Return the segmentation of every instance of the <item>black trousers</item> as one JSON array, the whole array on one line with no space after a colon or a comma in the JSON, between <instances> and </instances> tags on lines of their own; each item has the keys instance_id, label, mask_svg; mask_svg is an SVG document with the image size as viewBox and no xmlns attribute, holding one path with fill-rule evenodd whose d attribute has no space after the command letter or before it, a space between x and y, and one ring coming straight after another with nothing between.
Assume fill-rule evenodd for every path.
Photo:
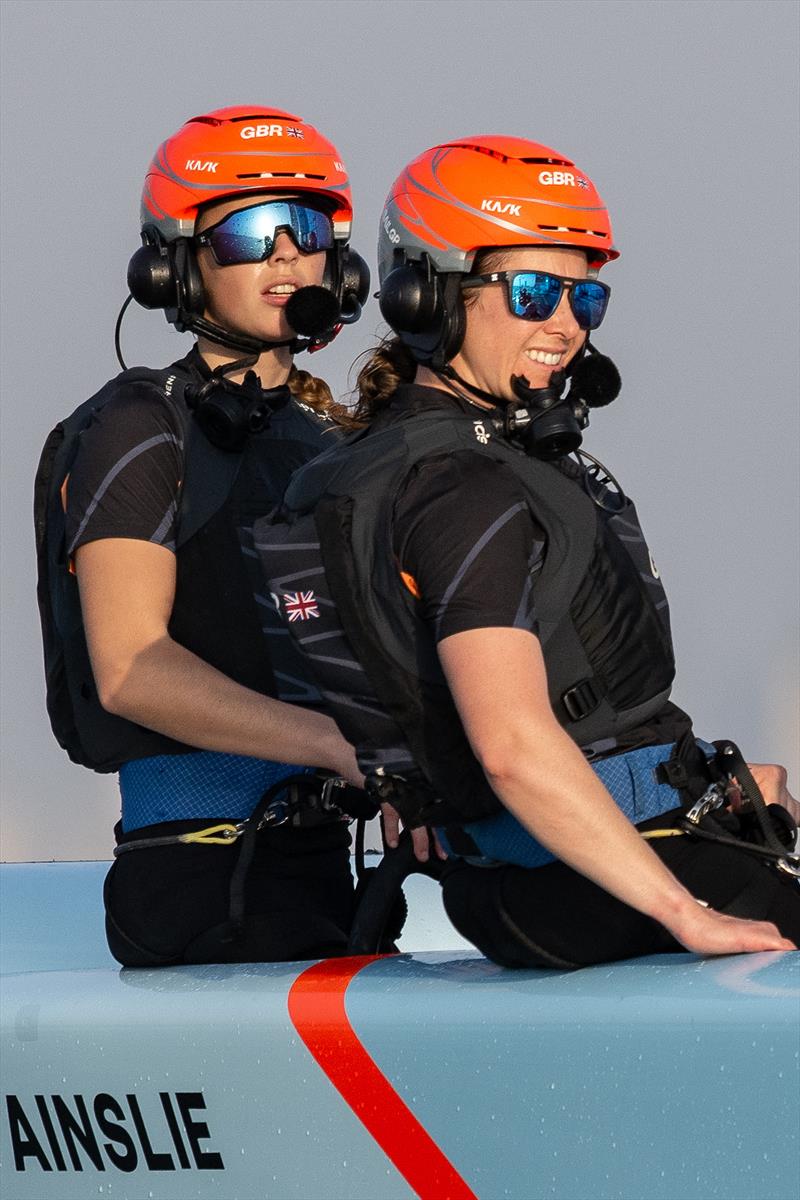
<instances>
[{"instance_id":1,"label":"black trousers","mask_svg":"<svg viewBox=\"0 0 800 1200\"><path fill-rule=\"evenodd\" d=\"M104 890L108 947L123 966L138 967L200 963L287 961L345 954L353 910L354 889L349 858L350 836L345 822L333 822L311 828L296 828L286 825L263 830L258 836L245 890L245 918L238 936L232 940L228 919L230 880L241 849L241 840L228 846L187 844L132 850L117 857L106 878ZM139 837L168 836L217 823L209 820L155 825L118 838L122 842Z\"/></svg>"},{"instance_id":2,"label":"black trousers","mask_svg":"<svg viewBox=\"0 0 800 1200\"><path fill-rule=\"evenodd\" d=\"M459 863L448 870L442 882L445 907L457 930L491 960L508 967L573 967L683 949L660 924L626 905L560 861L534 870L507 864L488 868ZM800 946L800 885L797 880L771 867L745 851L684 836L653 840L649 843L665 864L693 895L719 911L738 916L772 921L784 935Z\"/></svg>"}]
</instances>

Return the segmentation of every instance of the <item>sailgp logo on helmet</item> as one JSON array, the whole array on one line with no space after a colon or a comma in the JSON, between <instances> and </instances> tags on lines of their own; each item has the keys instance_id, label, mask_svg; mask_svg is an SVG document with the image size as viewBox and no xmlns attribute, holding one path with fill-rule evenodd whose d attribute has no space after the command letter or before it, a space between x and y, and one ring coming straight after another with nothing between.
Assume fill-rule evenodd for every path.
<instances>
[{"instance_id":1,"label":"sailgp logo on helmet","mask_svg":"<svg viewBox=\"0 0 800 1200\"><path fill-rule=\"evenodd\" d=\"M388 214L388 210L385 209L382 215L382 225L391 243L395 245L400 242L400 236L396 229L392 225Z\"/></svg>"},{"instance_id":2,"label":"sailgp logo on helmet","mask_svg":"<svg viewBox=\"0 0 800 1200\"><path fill-rule=\"evenodd\" d=\"M502 203L500 200L487 198L481 201L481 211L491 212L509 215L517 216L521 215L519 204L509 203Z\"/></svg>"},{"instance_id":3,"label":"sailgp logo on helmet","mask_svg":"<svg viewBox=\"0 0 800 1200\"><path fill-rule=\"evenodd\" d=\"M278 124L247 125L240 130L240 138L249 139L265 137L281 137L286 136L300 139L304 137L303 130L296 126L285 126Z\"/></svg>"}]
</instances>

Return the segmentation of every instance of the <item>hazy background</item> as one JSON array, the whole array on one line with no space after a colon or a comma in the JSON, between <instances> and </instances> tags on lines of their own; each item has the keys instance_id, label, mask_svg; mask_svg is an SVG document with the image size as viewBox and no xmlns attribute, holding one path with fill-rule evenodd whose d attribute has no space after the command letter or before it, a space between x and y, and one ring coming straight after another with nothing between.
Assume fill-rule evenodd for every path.
<instances>
[{"instance_id":1,"label":"hazy background","mask_svg":"<svg viewBox=\"0 0 800 1200\"><path fill-rule=\"evenodd\" d=\"M797 7L793 0L521 2L332 0L141 2L5 0L2 6L2 523L2 741L3 857L8 860L109 857L118 805L116 781L71 765L51 737L45 714L34 575L30 490L41 444L50 427L117 371L112 336L129 257L138 244L138 202L144 171L155 146L190 116L230 103L274 104L315 123L335 142L351 172L357 212L353 242L373 266L377 221L387 187L406 160L438 141L480 132L531 136L571 156L595 180L610 209L622 258L604 273L614 297L597 345L617 360L625 385L619 402L595 416L586 447L607 461L635 499L670 595L680 668L674 697L695 715L698 732L735 738L752 759L785 761L798 785L796 699L798 664L798 502ZM128 363L166 364L189 348L159 314L137 309L126 318L122 341ZM312 363L341 392L348 386L348 366L381 327L373 301L361 321Z\"/></svg>"}]
</instances>

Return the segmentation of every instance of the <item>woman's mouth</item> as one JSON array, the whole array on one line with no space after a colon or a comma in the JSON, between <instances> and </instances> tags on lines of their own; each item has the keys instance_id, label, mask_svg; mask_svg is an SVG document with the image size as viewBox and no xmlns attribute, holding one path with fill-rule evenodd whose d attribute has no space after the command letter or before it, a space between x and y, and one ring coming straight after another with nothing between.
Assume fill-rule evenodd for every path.
<instances>
[{"instance_id":1,"label":"woman's mouth","mask_svg":"<svg viewBox=\"0 0 800 1200\"><path fill-rule=\"evenodd\" d=\"M298 285L291 282L281 282L271 286L262 293L263 299L269 304L279 306L285 306L290 296L294 294L298 289Z\"/></svg>"},{"instance_id":2,"label":"woman's mouth","mask_svg":"<svg viewBox=\"0 0 800 1200\"><path fill-rule=\"evenodd\" d=\"M564 352L550 352L541 350L531 349L525 351L526 357L537 364L554 367L560 364L564 356Z\"/></svg>"}]
</instances>

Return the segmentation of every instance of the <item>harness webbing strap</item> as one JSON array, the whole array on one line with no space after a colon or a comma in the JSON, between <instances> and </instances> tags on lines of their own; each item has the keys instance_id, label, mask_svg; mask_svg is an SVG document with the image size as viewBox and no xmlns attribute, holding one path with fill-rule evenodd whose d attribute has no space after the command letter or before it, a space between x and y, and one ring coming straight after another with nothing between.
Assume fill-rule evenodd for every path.
<instances>
[{"instance_id":1,"label":"harness webbing strap","mask_svg":"<svg viewBox=\"0 0 800 1200\"><path fill-rule=\"evenodd\" d=\"M113 852L114 858L127 851L181 844L232 845L242 834L243 830L242 826L227 823L214 825L203 829L183 834L139 839L122 843L116 846Z\"/></svg>"}]
</instances>

